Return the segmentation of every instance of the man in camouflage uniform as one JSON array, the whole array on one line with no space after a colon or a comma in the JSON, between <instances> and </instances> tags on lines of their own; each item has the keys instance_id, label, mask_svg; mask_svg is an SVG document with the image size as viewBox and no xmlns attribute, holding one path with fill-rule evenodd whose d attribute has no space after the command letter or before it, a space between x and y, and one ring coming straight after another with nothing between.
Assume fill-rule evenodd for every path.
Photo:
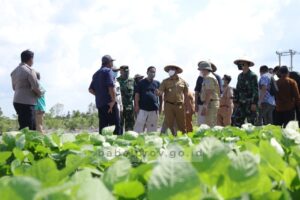
<instances>
[{"instance_id":1,"label":"man in camouflage uniform","mask_svg":"<svg viewBox=\"0 0 300 200\"><path fill-rule=\"evenodd\" d=\"M124 125L125 127L125 131L132 130L133 130L134 124L134 108L133 104L134 100L134 80L133 78L129 78L129 67L124 65L120 67L120 72L121 76L117 78L118 83L119 82L121 90L122 101L123 105L123 111L121 114L121 126L124 130Z\"/></svg>"},{"instance_id":2,"label":"man in camouflage uniform","mask_svg":"<svg viewBox=\"0 0 300 200\"><path fill-rule=\"evenodd\" d=\"M246 59L239 59L233 62L237 65L239 70L242 70L242 73L239 74L238 79L237 85L235 93L235 101L236 107L235 111L233 115L235 116L234 123L234 125L239 127L243 124L245 123L246 118L248 123L255 124L257 119L258 92L258 82L257 75L253 73L250 69L250 67L255 66L253 62Z\"/></svg>"}]
</instances>

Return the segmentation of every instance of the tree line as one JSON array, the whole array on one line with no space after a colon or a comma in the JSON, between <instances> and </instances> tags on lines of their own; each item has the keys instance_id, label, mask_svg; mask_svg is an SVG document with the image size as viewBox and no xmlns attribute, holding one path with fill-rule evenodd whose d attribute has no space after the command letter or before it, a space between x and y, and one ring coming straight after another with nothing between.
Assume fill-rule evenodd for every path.
<instances>
[{"instance_id":1,"label":"tree line","mask_svg":"<svg viewBox=\"0 0 300 200\"><path fill-rule=\"evenodd\" d=\"M94 103L90 103L88 106L88 110L85 112L81 112L78 110L68 111L66 114L64 111L64 104L58 103L49 109L51 110L45 114L44 125L46 130L51 132L53 130L62 129L73 132L86 130L87 131L98 131L98 127L99 125L97 109ZM11 131L15 131L18 130L17 116L15 115L11 118L4 116L1 107L0 109L0 133Z\"/></svg>"}]
</instances>

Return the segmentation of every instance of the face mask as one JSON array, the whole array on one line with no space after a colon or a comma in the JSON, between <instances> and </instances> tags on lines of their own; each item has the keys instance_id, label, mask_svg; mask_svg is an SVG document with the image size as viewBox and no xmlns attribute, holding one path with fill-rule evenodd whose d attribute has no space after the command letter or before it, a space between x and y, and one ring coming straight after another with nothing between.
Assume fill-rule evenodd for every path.
<instances>
[{"instance_id":1,"label":"face mask","mask_svg":"<svg viewBox=\"0 0 300 200\"><path fill-rule=\"evenodd\" d=\"M124 73L124 77L127 78L129 77L129 71L125 71Z\"/></svg>"},{"instance_id":2,"label":"face mask","mask_svg":"<svg viewBox=\"0 0 300 200\"><path fill-rule=\"evenodd\" d=\"M174 75L175 75L175 70L169 70L169 72L168 72L170 77Z\"/></svg>"},{"instance_id":3,"label":"face mask","mask_svg":"<svg viewBox=\"0 0 300 200\"><path fill-rule=\"evenodd\" d=\"M118 74L118 72L114 72L113 70L113 77L116 78L117 78Z\"/></svg>"},{"instance_id":4,"label":"face mask","mask_svg":"<svg viewBox=\"0 0 300 200\"><path fill-rule=\"evenodd\" d=\"M148 73L148 78L150 79L154 79L155 75L155 73L151 72Z\"/></svg>"}]
</instances>

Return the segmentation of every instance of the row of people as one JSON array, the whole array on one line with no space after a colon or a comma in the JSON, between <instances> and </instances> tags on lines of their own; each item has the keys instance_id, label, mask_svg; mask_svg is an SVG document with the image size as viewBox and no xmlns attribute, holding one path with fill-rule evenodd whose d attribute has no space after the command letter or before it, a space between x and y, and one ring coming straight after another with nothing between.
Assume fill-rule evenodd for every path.
<instances>
[{"instance_id":1,"label":"row of people","mask_svg":"<svg viewBox=\"0 0 300 200\"><path fill-rule=\"evenodd\" d=\"M234 90L230 87L231 77L225 74L223 78L216 74L217 68L213 63L204 61L198 63L199 76L196 83L195 92L195 103L193 93L189 91L187 82L178 76L184 71L179 67L175 65L168 65L164 69L170 76L161 83L155 79L157 69L151 65L147 70L147 75L146 79L139 75L135 76L135 79L129 78L129 66L114 67L112 58L108 55L102 57L102 66L93 76L89 89L90 93L94 94L99 114L99 131L110 125L116 125L115 134L121 134L125 131L132 130L138 132L149 131L147 132L157 131L158 116L164 110L165 121L162 133L168 127L175 135L177 129L183 132L192 132L192 117L195 112L198 116L198 125L205 124L212 126L218 125L225 126L229 125L240 126L247 121L248 122L257 125L267 124L286 125L288 121L295 119L295 112L298 120L300 116L300 100L299 93L300 75L295 72L289 72L286 66L270 69L266 66L261 66L260 71L261 76L259 82L257 75L249 69L254 66L253 62L246 59L240 59L233 61L242 72L238 75L237 86ZM40 132L42 132L41 120L45 111L44 92L39 82L39 74L32 68L34 52L27 50L21 53L21 63L11 74L13 88L15 92L14 97L14 106L17 113L20 129L26 127L35 130L37 121ZM279 81L274 80L274 75L278 75Z\"/></svg>"},{"instance_id":2,"label":"row of people","mask_svg":"<svg viewBox=\"0 0 300 200\"><path fill-rule=\"evenodd\" d=\"M240 126L246 122L258 125L269 124L286 125L288 121L292 119L292 114L297 110L298 102L298 87L296 82L287 78L289 73L286 66L280 68L270 69L266 66L262 66L260 69L261 76L259 80L257 76L250 68L255 65L252 61L245 59L238 59L233 62L242 72L238 75L237 86L234 90L229 86L231 79L230 75L225 75L221 81L220 76L216 74L217 68L213 63L204 61L198 62L198 69L200 72L195 89L195 95L196 103L193 102L193 95L189 91L187 82L178 76L184 71L176 65L168 65L163 69L169 74L169 78L163 80L161 84L156 80L154 80L156 73L156 68L152 66L147 69L147 77L139 81L129 78L129 66L123 66L119 68L113 68L113 59L109 56L104 56L102 60L102 67L94 76L90 87L90 91L93 95L97 89L94 85L99 83L99 73L106 74L106 80L110 80L110 85L105 85L100 82L103 87L111 87L111 91L115 90L114 83L118 82L120 85L121 101L123 105L123 112L115 111L116 120L100 125L100 130L107 125L116 125L116 134L122 134L124 125L125 131L134 130L137 132L150 131L157 131L157 123L160 112L164 109L164 119L163 133L168 127L175 135L177 129L183 132L188 132L192 130L192 116L195 111L198 116L198 125L205 124L212 126L218 125L223 126L231 125ZM109 109L108 102L114 104L115 100L114 94L108 92L105 104L106 110ZM271 94L271 88L272 84L278 85L276 94ZM276 83L273 79L273 71L280 77ZM109 113L105 112L100 117L100 123L102 118L107 119ZM121 75L117 78L116 72L120 71ZM284 87L292 88L285 91ZM290 114L290 117L280 117ZM288 91L292 91L288 94L283 94ZM118 121L118 116L123 119ZM109 72L114 72L114 76ZM96 94L96 103L98 98ZM285 85L282 89L282 84Z\"/></svg>"}]
</instances>

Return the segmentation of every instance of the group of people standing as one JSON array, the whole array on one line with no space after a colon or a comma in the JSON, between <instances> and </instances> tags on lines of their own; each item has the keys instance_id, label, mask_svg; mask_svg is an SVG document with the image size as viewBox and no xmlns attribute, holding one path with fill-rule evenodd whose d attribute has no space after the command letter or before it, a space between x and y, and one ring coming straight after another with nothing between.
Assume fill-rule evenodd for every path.
<instances>
[{"instance_id":1,"label":"group of people standing","mask_svg":"<svg viewBox=\"0 0 300 200\"><path fill-rule=\"evenodd\" d=\"M217 67L211 62L201 60L198 64L199 74L194 91L189 90L189 84L179 76L183 71L178 65L168 65L163 69L170 76L161 82L155 80L157 70L154 66L147 67L147 77L138 74L132 79L129 75L129 66L123 65L119 68L113 65L114 60L108 54L102 57L102 66L93 76L89 89L90 94L94 94L99 117L99 133L105 127L115 125L114 134L121 135L125 131L133 130L139 133L144 132L158 132L158 121L160 114L164 112L164 120L161 130L164 134L168 128L175 136L178 130L184 133L193 131L192 119L194 114L197 113L197 125L206 124L212 127L217 125L222 126L234 125L239 127L246 122L256 125L263 125L272 124L284 126L291 120L300 119L300 75L296 72L290 72L286 66L278 66L273 69L264 65L260 67L260 78L250 69L255 63L247 59L238 59L233 62L241 72L238 77L236 88L230 88L231 77L225 74L222 79L217 73ZM20 129L27 127L32 130L43 132L43 116L45 112L45 91L40 82L40 74L32 68L34 55L33 51L27 50L21 53L21 64L11 72L12 85L14 92L13 104L17 114Z\"/></svg>"},{"instance_id":2,"label":"group of people standing","mask_svg":"<svg viewBox=\"0 0 300 200\"><path fill-rule=\"evenodd\" d=\"M247 59L238 59L233 62L242 72L239 74L236 88L230 88L231 76L225 74L222 79L216 72L218 68L212 62L204 61L199 61L198 66L199 74L193 94L189 89L189 84L178 75L184 71L179 66L173 65L168 65L163 69L170 76L161 82L155 80L156 72L156 68L153 66L148 67L146 77L137 74L134 79L129 77L129 67L124 65L119 68L113 66L114 59L107 55L102 57L102 66L94 75L89 88L90 93L95 94L97 107L99 111L99 129L100 133L105 126L115 125L115 134L121 134L125 131L133 130L139 133L144 132L154 132L158 131L158 121L160 113L164 112L164 121L161 130L164 134L168 128L175 136L178 130L184 133L191 132L193 129L192 120L193 114L197 113L197 119L198 125L206 124L212 127L217 125L222 126L226 126L231 125L239 127L246 122L258 125L274 124L284 126L290 121L300 116L298 110L300 103L299 89L300 77L299 73L293 72L289 73L288 68L284 66L274 68L274 70L264 65L260 67L260 79L250 68L254 66L253 62ZM279 79L275 81L275 74Z\"/></svg>"},{"instance_id":3,"label":"group of people standing","mask_svg":"<svg viewBox=\"0 0 300 200\"><path fill-rule=\"evenodd\" d=\"M36 130L44 134L43 123L44 114L46 110L45 97L45 90L42 86L40 82L41 75L32 68L34 61L34 54L31 50L26 50L21 53L21 63L11 72L12 87L14 91L14 95L13 104L18 117L19 128L20 130L27 127L31 130Z\"/></svg>"}]
</instances>

